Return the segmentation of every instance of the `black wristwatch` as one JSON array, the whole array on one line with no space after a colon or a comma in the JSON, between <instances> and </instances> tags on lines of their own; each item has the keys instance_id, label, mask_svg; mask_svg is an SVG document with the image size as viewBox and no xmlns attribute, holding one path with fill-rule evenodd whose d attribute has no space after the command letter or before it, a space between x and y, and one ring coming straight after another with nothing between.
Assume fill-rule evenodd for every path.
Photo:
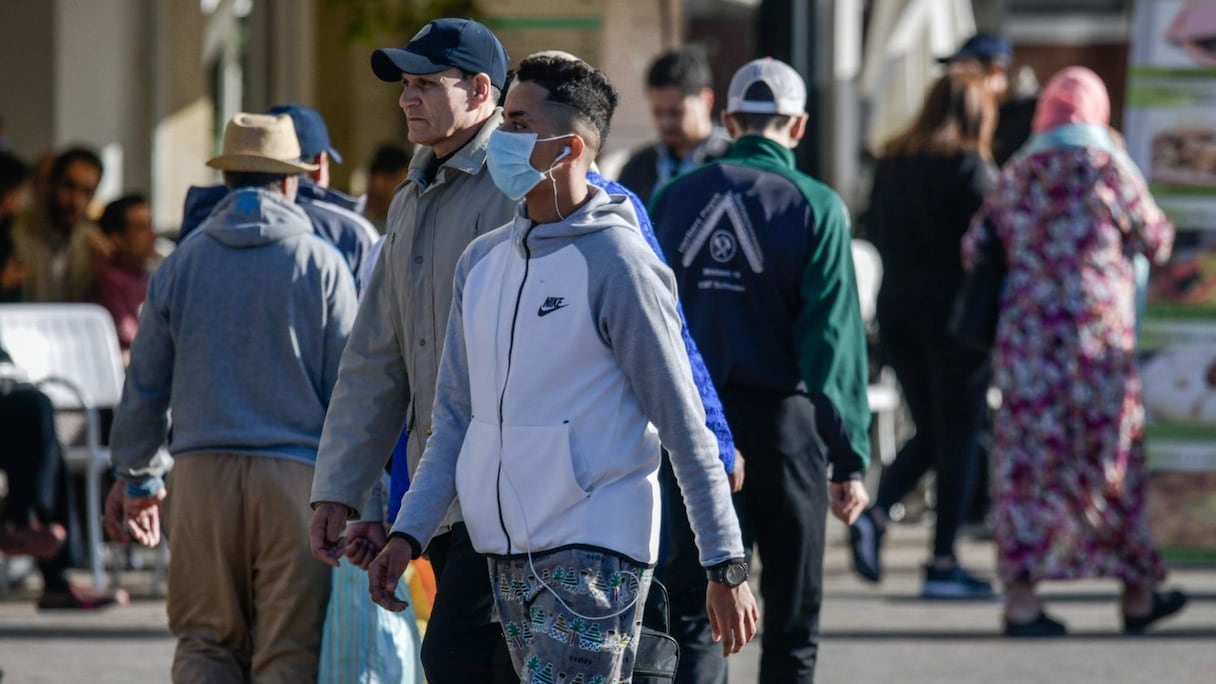
<instances>
[{"instance_id":1,"label":"black wristwatch","mask_svg":"<svg viewBox=\"0 0 1216 684\"><path fill-rule=\"evenodd\" d=\"M732 588L737 587L747 581L749 569L745 559L732 559L706 569L708 580L724 584Z\"/></svg>"}]
</instances>

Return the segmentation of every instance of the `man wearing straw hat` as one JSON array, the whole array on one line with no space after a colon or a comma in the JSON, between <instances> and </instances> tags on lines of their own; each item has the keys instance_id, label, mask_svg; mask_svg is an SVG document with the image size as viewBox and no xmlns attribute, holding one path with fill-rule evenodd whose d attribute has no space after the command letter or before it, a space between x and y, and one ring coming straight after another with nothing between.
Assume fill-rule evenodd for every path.
<instances>
[{"instance_id":1,"label":"man wearing straw hat","mask_svg":"<svg viewBox=\"0 0 1216 684\"><path fill-rule=\"evenodd\" d=\"M299 175L317 168L303 162L291 117L240 113L227 124L222 155L209 161L232 189L197 232L170 255L151 278L112 435L113 463L126 487L121 520L108 520L108 526L151 546L159 540L161 501L169 501L168 531L172 556L167 605L170 627L178 639L172 674L174 682L316 682L323 621L329 592L329 569L311 559L306 532L310 510L307 503L321 430L356 307L353 279L340 253L314 234L309 218L293 202ZM166 465L154 457L167 436L168 410L174 418L167 446L177 461L165 492Z\"/></svg>"}]
</instances>

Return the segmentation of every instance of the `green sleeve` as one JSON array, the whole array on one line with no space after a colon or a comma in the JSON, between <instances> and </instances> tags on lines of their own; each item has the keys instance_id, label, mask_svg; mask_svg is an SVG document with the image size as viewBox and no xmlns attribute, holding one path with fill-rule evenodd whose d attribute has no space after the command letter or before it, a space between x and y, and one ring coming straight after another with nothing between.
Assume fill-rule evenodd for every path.
<instances>
[{"instance_id":1,"label":"green sleeve","mask_svg":"<svg viewBox=\"0 0 1216 684\"><path fill-rule=\"evenodd\" d=\"M821 393L840 420L835 430L821 429L829 443L834 432L838 437L835 444L828 443L829 457L833 464L833 481L842 481L865 470L869 463L870 447L870 413L867 397L868 372L867 345L856 286L851 247L851 237L848 215L839 198L833 196L811 204L817 210L814 244L802 277L801 288L803 307L796 323L799 369L811 395Z\"/></svg>"}]
</instances>

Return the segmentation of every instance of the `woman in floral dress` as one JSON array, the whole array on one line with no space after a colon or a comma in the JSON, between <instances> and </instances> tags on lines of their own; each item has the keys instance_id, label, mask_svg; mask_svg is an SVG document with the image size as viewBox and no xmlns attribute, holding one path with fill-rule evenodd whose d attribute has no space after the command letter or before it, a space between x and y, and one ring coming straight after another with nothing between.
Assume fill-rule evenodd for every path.
<instances>
[{"instance_id":1,"label":"woman in floral dress","mask_svg":"<svg viewBox=\"0 0 1216 684\"><path fill-rule=\"evenodd\" d=\"M1143 178L1109 133L1109 98L1099 76L1075 66L1058 73L1044 90L1034 120L1035 137L1005 168L962 242L964 263L973 263L987 236L995 234L1005 249L1008 267L993 360L994 382L1004 398L994 418L994 485L999 576L1006 586L1005 633L1011 636L1063 635L1066 626L1045 614L1034 590L1038 581L1110 576L1121 581L1124 630L1134 633L1181 609L1187 598L1181 592L1157 592L1166 570L1148 532L1145 507L1146 468L1143 441L1144 419L1135 359L1133 254L1141 253L1158 263L1168 258L1175 231L1149 194Z\"/></svg>"}]
</instances>

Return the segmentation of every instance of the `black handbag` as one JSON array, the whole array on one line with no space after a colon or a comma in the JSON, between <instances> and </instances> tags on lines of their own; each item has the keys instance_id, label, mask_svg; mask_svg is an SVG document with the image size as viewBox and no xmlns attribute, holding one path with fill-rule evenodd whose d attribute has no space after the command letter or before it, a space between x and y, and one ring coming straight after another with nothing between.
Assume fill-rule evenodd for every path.
<instances>
[{"instance_id":1,"label":"black handbag","mask_svg":"<svg viewBox=\"0 0 1216 684\"><path fill-rule=\"evenodd\" d=\"M965 274L960 291L956 297L948 324L948 330L952 337L961 344L987 353L994 346L997 327L1000 316L1001 298L1007 273L1007 264L1005 251L1000 239L990 221L985 219L983 223L983 237L976 260L971 269Z\"/></svg>"},{"instance_id":2,"label":"black handbag","mask_svg":"<svg viewBox=\"0 0 1216 684\"><path fill-rule=\"evenodd\" d=\"M642 624L633 671L632 684L662 684L674 681L679 659L679 644L670 634L669 599L665 585L653 578L643 611Z\"/></svg>"}]
</instances>

